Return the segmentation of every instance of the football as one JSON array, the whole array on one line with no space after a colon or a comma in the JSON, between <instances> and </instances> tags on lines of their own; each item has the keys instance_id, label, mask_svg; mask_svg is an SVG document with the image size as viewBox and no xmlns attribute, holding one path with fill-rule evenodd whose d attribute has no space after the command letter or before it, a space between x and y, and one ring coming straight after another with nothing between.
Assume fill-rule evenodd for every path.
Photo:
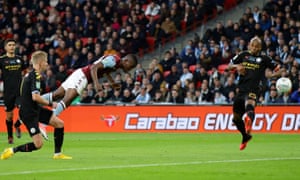
<instances>
[{"instance_id":1,"label":"football","mask_svg":"<svg viewBox=\"0 0 300 180\"><path fill-rule=\"evenodd\" d=\"M292 87L292 83L290 79L285 77L283 77L279 78L276 82L276 87L277 91L281 93L290 92Z\"/></svg>"}]
</instances>

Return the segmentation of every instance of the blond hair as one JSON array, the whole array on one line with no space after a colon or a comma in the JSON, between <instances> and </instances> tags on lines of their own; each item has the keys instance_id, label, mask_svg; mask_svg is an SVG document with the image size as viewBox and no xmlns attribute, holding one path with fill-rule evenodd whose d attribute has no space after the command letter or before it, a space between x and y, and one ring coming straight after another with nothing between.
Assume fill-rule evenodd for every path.
<instances>
[{"instance_id":1,"label":"blond hair","mask_svg":"<svg viewBox=\"0 0 300 180\"><path fill-rule=\"evenodd\" d=\"M250 43L252 43L256 42L261 45L262 44L262 40L257 36L253 37L250 41Z\"/></svg>"},{"instance_id":2,"label":"blond hair","mask_svg":"<svg viewBox=\"0 0 300 180\"><path fill-rule=\"evenodd\" d=\"M47 58L48 54L46 52L42 51L38 51L40 50L36 51L31 55L31 61L33 65L36 64L37 64L41 61L43 61L47 60Z\"/></svg>"}]
</instances>

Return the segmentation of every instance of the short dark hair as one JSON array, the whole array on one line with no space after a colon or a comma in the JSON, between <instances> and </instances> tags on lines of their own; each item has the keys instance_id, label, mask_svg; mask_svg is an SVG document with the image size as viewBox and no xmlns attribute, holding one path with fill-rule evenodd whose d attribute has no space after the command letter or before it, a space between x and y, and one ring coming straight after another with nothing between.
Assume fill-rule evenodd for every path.
<instances>
[{"instance_id":1,"label":"short dark hair","mask_svg":"<svg viewBox=\"0 0 300 180\"><path fill-rule=\"evenodd\" d=\"M137 56L133 54L128 54L128 59L131 59L135 67L138 63Z\"/></svg>"},{"instance_id":2,"label":"short dark hair","mask_svg":"<svg viewBox=\"0 0 300 180\"><path fill-rule=\"evenodd\" d=\"M13 42L16 43L16 40L11 38L7 39L4 41L4 48L9 42Z\"/></svg>"}]
</instances>

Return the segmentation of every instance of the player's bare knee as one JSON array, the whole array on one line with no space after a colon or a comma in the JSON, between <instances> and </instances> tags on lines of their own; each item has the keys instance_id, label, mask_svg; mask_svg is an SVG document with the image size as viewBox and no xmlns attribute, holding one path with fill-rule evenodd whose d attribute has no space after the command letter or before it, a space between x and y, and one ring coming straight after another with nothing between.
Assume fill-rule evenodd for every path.
<instances>
[{"instance_id":1,"label":"player's bare knee","mask_svg":"<svg viewBox=\"0 0 300 180\"><path fill-rule=\"evenodd\" d=\"M52 93L53 100L55 100L55 101L64 97L65 91L62 87L59 87L57 90Z\"/></svg>"},{"instance_id":2,"label":"player's bare knee","mask_svg":"<svg viewBox=\"0 0 300 180\"><path fill-rule=\"evenodd\" d=\"M63 128L64 126L64 122L56 116L52 116L50 120L49 124L55 128Z\"/></svg>"},{"instance_id":3,"label":"player's bare knee","mask_svg":"<svg viewBox=\"0 0 300 180\"><path fill-rule=\"evenodd\" d=\"M8 121L12 121L13 119L13 112L11 110L10 112L6 112L6 117Z\"/></svg>"},{"instance_id":4,"label":"player's bare knee","mask_svg":"<svg viewBox=\"0 0 300 180\"><path fill-rule=\"evenodd\" d=\"M37 149L41 149L43 145L43 141L40 139L41 140L36 140L35 139L34 144Z\"/></svg>"},{"instance_id":5,"label":"player's bare knee","mask_svg":"<svg viewBox=\"0 0 300 180\"><path fill-rule=\"evenodd\" d=\"M54 127L57 128L63 128L64 126L64 122L60 119L56 117L55 122L55 123Z\"/></svg>"}]
</instances>

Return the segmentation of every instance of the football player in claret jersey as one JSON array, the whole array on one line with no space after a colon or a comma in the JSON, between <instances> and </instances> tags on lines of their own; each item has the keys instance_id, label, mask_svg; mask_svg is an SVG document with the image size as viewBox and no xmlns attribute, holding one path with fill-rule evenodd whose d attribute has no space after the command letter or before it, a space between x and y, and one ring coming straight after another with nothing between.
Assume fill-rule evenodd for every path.
<instances>
[{"instance_id":1,"label":"football player in claret jersey","mask_svg":"<svg viewBox=\"0 0 300 180\"><path fill-rule=\"evenodd\" d=\"M45 123L50 125L54 127L54 143L55 147L53 159L72 159L72 157L64 155L61 151L63 143L64 137L64 122L55 115L53 111L41 106L42 105L48 106L52 106L52 103L42 98L40 94L41 93L42 73L46 70L48 66L47 59L47 53L40 51L36 51L32 54L31 61L33 66L33 70L26 74L21 84L20 101L20 116L28 131L33 141L18 146L5 149L0 158L4 160L9 158L18 152L31 152L42 148L43 144L43 139L40 132L39 126L39 122Z\"/></svg>"},{"instance_id":2,"label":"football player in claret jersey","mask_svg":"<svg viewBox=\"0 0 300 180\"><path fill-rule=\"evenodd\" d=\"M264 77L270 78L280 76L281 73L280 64L274 61L268 56L262 52L262 43L260 37L253 37L249 43L248 50L243 51L238 54L232 58L228 66L228 70L236 69L239 75L238 88L238 92L234 101L233 106L233 121L236 126L238 130L242 135L242 142L240 145L240 150L246 149L247 143L252 139L251 131L252 127L252 123L255 117L255 108L258 95L260 92L259 84ZM244 121L242 120L244 115Z\"/></svg>"},{"instance_id":3,"label":"football player in claret jersey","mask_svg":"<svg viewBox=\"0 0 300 180\"><path fill-rule=\"evenodd\" d=\"M11 144L13 143L13 111L15 107L19 105L20 88L20 84L22 80L22 72L25 71L29 64L23 61L21 57L15 54L16 45L16 41L13 39L7 39L4 43L4 48L6 53L0 57L0 69L1 69L4 86L4 102L6 114L6 123L8 138L8 143ZM16 135L19 139L21 136L21 132L20 128L21 122L19 118L15 123L14 126L16 129Z\"/></svg>"},{"instance_id":4,"label":"football player in claret jersey","mask_svg":"<svg viewBox=\"0 0 300 180\"><path fill-rule=\"evenodd\" d=\"M100 83L99 78L106 76L111 83L114 88L119 88L120 84L116 84L111 76L111 73L117 71L115 70L122 69L125 73L136 67L137 63L137 57L133 54L128 54L127 56L121 57L117 55L107 55L101 57L93 63L81 68L76 70L62 83L60 87L53 92L50 92L43 95L43 98L51 102L55 101L60 100L57 104L54 111L55 115L59 115L63 110L67 108L76 97L81 94L83 90L87 87L88 83L92 82L94 86L96 91L102 91L102 86ZM46 133L42 135L47 139Z\"/></svg>"}]
</instances>

